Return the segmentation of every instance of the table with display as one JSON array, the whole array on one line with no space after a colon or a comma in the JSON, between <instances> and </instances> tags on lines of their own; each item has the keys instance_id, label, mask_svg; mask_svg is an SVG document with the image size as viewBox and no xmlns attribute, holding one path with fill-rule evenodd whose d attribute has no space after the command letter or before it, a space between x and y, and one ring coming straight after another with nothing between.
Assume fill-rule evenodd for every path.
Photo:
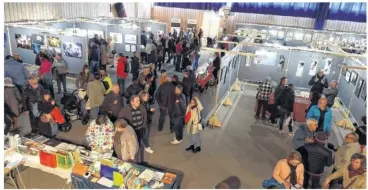
<instances>
[{"instance_id":1,"label":"table with display","mask_svg":"<svg viewBox=\"0 0 368 190\"><path fill-rule=\"evenodd\" d=\"M309 92L303 91L298 91L298 89L295 93L295 100L293 108L293 119L298 122L305 122L306 120L305 116L306 116L305 110L308 109L308 108L310 104L309 96ZM274 92L272 92L272 93L269 97L269 99L268 104L270 105L274 104ZM257 106L257 102L256 102L254 110L256 113ZM270 114L267 110L266 115L268 115L269 117Z\"/></svg>"},{"instance_id":2,"label":"table with display","mask_svg":"<svg viewBox=\"0 0 368 190\"><path fill-rule=\"evenodd\" d=\"M24 159L19 159L21 160L15 160L15 162L9 164L9 163L4 166L4 175L5 177L9 177L11 181L16 189L20 189L19 188L18 182L17 184L15 180L17 174L21 183L24 189L25 188L27 187L24 185L21 173L20 173L18 168L23 165L24 165L25 162ZM7 149L9 150L5 150L5 156L10 156L15 152L14 149ZM17 154L16 152L15 154Z\"/></svg>"},{"instance_id":3,"label":"table with display","mask_svg":"<svg viewBox=\"0 0 368 190\"><path fill-rule=\"evenodd\" d=\"M66 180L65 181L64 189L71 181L74 188L81 189L89 189L96 188L100 189L113 188L120 188L115 186L108 187L95 182L90 181L91 178L73 172L75 165L84 162L85 166L88 167L88 174L91 166L97 162L99 163L103 160L114 160L114 163L119 163L114 165L119 168L121 164L130 164L135 170L140 172L139 174L147 170L157 173L162 173L166 178L166 174L172 177L169 183L164 181L163 177L161 182L152 180L150 184L158 185L161 188L168 189L175 188L180 188L181 178L183 177L174 172L167 172L163 169L149 167L122 161L114 157L111 157L112 152L106 155L107 154L100 154L96 156L93 151L89 151L84 148L69 144L53 139L49 139L43 136L39 135L33 139L22 138L21 143L16 146L15 150L24 156L24 166L26 166L39 169L45 172L54 174ZM54 162L51 167L49 164L45 164L45 159L42 160L41 152L51 152L55 153L64 152L69 152L65 155L69 155L68 159L61 166L59 156ZM94 178L100 178L100 173L98 172L90 172ZM71 149L66 150L65 148L61 149L59 147L75 147L73 152ZM79 148L82 148L85 155L79 154ZM148 182L141 182L144 184L144 188L148 188ZM78 157L75 157L76 148L78 151ZM13 147L9 147L9 143L4 146L12 149ZM116 167L115 172L120 172ZM69 163L67 167L64 164ZM94 161L90 161L92 157ZM107 177L112 181L111 177ZM51 162L48 159L46 162ZM90 163L90 167L89 165L85 163Z\"/></svg>"}]
</instances>

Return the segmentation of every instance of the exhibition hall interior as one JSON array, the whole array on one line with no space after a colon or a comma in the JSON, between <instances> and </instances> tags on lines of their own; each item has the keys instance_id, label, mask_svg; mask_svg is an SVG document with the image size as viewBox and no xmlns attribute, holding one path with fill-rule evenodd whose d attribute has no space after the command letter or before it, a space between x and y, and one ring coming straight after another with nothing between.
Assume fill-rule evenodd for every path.
<instances>
[{"instance_id":1,"label":"exhibition hall interior","mask_svg":"<svg viewBox=\"0 0 368 190\"><path fill-rule=\"evenodd\" d=\"M11 189L181 189L367 189L366 169L367 2L261 2L143 2L4 2L4 9L4 102L4 189Z\"/></svg>"}]
</instances>

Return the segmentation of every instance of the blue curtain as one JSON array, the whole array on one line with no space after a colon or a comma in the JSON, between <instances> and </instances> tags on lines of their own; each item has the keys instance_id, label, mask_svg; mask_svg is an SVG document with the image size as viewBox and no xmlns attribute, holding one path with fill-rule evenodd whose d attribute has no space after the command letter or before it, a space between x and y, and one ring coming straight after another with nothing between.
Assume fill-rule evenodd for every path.
<instances>
[{"instance_id":1,"label":"blue curtain","mask_svg":"<svg viewBox=\"0 0 368 190\"><path fill-rule=\"evenodd\" d=\"M357 22L366 22L366 14L367 10L366 9L367 3L343 3L339 2L341 3L331 3L330 6L330 10L327 19L334 20L352 21Z\"/></svg>"},{"instance_id":2,"label":"blue curtain","mask_svg":"<svg viewBox=\"0 0 368 190\"><path fill-rule=\"evenodd\" d=\"M171 7L189 9L207 10L209 10L218 11L221 7L226 6L227 3L215 2L217 3L208 3L210 2L204 3L168 3L160 2L158 3L154 3L155 6Z\"/></svg>"},{"instance_id":3,"label":"blue curtain","mask_svg":"<svg viewBox=\"0 0 368 190\"><path fill-rule=\"evenodd\" d=\"M314 29L319 30L323 30L324 25L327 17L329 13L329 11L330 3L319 3L319 8L315 20L315 24Z\"/></svg>"},{"instance_id":4,"label":"blue curtain","mask_svg":"<svg viewBox=\"0 0 368 190\"><path fill-rule=\"evenodd\" d=\"M288 16L305 17L316 18L319 6L318 7L318 3L271 3L267 2L265 3L233 3L232 6L232 12L250 13L265 14Z\"/></svg>"}]
</instances>

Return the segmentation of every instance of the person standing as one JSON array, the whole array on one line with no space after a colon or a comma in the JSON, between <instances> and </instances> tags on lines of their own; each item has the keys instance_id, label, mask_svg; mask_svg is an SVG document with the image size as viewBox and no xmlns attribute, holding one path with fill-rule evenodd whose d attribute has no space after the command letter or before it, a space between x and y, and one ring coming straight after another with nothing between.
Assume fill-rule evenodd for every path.
<instances>
[{"instance_id":1,"label":"person standing","mask_svg":"<svg viewBox=\"0 0 368 190\"><path fill-rule=\"evenodd\" d=\"M41 65L39 68L39 75L42 81L42 83L45 89L49 90L51 92L51 96L54 98L55 97L53 85L52 80L52 65L51 58L47 55L45 53L41 53Z\"/></svg>"},{"instance_id":2,"label":"person standing","mask_svg":"<svg viewBox=\"0 0 368 190\"><path fill-rule=\"evenodd\" d=\"M190 146L184 150L188 151L192 151L194 153L200 152L201 150L201 139L200 134L203 129L201 122L202 119L201 114L203 107L201 103L197 97L194 97L188 104L186 111L185 120L187 132L189 136L189 142Z\"/></svg>"},{"instance_id":3,"label":"person standing","mask_svg":"<svg viewBox=\"0 0 368 190\"><path fill-rule=\"evenodd\" d=\"M94 80L94 76L93 75L90 71L88 65L84 65L82 71L77 75L75 85L76 85L76 89L82 89L86 90L89 82Z\"/></svg>"},{"instance_id":4,"label":"person standing","mask_svg":"<svg viewBox=\"0 0 368 190\"><path fill-rule=\"evenodd\" d=\"M321 94L317 92L313 92L311 96L310 97L310 102L311 102L307 110L306 109L306 113L308 113L311 107L315 105L317 105L319 100L322 96Z\"/></svg>"},{"instance_id":5,"label":"person standing","mask_svg":"<svg viewBox=\"0 0 368 190\"><path fill-rule=\"evenodd\" d=\"M360 153L360 146L358 142L358 135L355 133L350 133L346 135L344 141L346 142L340 147L339 147L335 153L334 164L334 168L331 173L333 173L343 168L347 165L348 165L352 156L356 153ZM331 180L330 185L334 186L332 185L342 184L342 179L334 179L336 180Z\"/></svg>"},{"instance_id":6,"label":"person standing","mask_svg":"<svg viewBox=\"0 0 368 190\"><path fill-rule=\"evenodd\" d=\"M272 177L276 180L279 185L279 189L290 189L292 185L293 186L295 187L297 186L301 187L303 186L304 178L304 167L302 163L302 157L300 153L296 151L290 153L286 159L281 159L276 165L274 169Z\"/></svg>"},{"instance_id":7,"label":"person standing","mask_svg":"<svg viewBox=\"0 0 368 190\"><path fill-rule=\"evenodd\" d=\"M170 42L170 38L171 34L170 32L169 35L165 36L165 43L163 44L165 51L164 50L163 62L165 62L165 61L166 53L168 58L168 59L166 63L168 63L171 58L170 59L171 55Z\"/></svg>"},{"instance_id":8,"label":"person standing","mask_svg":"<svg viewBox=\"0 0 368 190\"><path fill-rule=\"evenodd\" d=\"M178 43L176 45L176 49L175 51L176 55L175 66L175 70L178 72L180 72L181 64L183 49L183 42L181 38Z\"/></svg>"},{"instance_id":9,"label":"person standing","mask_svg":"<svg viewBox=\"0 0 368 190\"><path fill-rule=\"evenodd\" d=\"M317 132L315 135L315 139L314 143L309 143L297 149L297 150L302 156L303 163L305 168L303 188L308 190L309 186L309 180L312 179L311 188L314 189L318 189L320 185L320 180L324 172L324 167L330 167L333 163L331 151L325 147L325 143L327 139L326 133L322 132Z\"/></svg>"},{"instance_id":10,"label":"person standing","mask_svg":"<svg viewBox=\"0 0 368 190\"><path fill-rule=\"evenodd\" d=\"M145 151L150 154L154 153L154 152L151 147L149 142L151 127L152 121L152 117L154 113L155 109L156 108L153 108L149 102L149 93L146 91L142 91L139 93L140 101L141 103L146 110L147 116L147 127L146 127L143 139L143 143L145 147Z\"/></svg>"},{"instance_id":11,"label":"person standing","mask_svg":"<svg viewBox=\"0 0 368 190\"><path fill-rule=\"evenodd\" d=\"M100 73L103 85L104 85L106 91L104 95L108 95L106 94L110 93L112 86L112 80L109 73L107 71L106 73L106 68L102 67L100 70Z\"/></svg>"},{"instance_id":12,"label":"person standing","mask_svg":"<svg viewBox=\"0 0 368 190\"><path fill-rule=\"evenodd\" d=\"M307 114L306 118L313 118L317 120L318 120L318 126L317 131L323 131L326 133L330 133L331 127L332 117L332 113L331 109L327 107L327 100L326 98L322 98L318 100L318 105L316 105L312 106Z\"/></svg>"},{"instance_id":13,"label":"person standing","mask_svg":"<svg viewBox=\"0 0 368 190\"><path fill-rule=\"evenodd\" d=\"M258 120L260 112L262 106L262 118L263 120L266 119L266 110L268 105L268 101L269 97L272 92L272 88L271 79L270 77L266 77L265 81L259 85L258 90L256 97L257 101L257 106L256 117Z\"/></svg>"},{"instance_id":14,"label":"person standing","mask_svg":"<svg viewBox=\"0 0 368 190\"><path fill-rule=\"evenodd\" d=\"M123 119L118 119L114 124L115 130L114 141L114 145L113 145L116 156L121 160L124 161L136 162L137 155L136 157L136 155L139 149L139 145L136 134L133 128Z\"/></svg>"},{"instance_id":15,"label":"person standing","mask_svg":"<svg viewBox=\"0 0 368 190\"><path fill-rule=\"evenodd\" d=\"M110 120L104 115L99 115L96 119L92 120L87 129L86 134L86 139L90 148L93 150L101 153L106 152L108 152L112 150L114 141L113 136L114 138L114 126Z\"/></svg>"},{"instance_id":16,"label":"person standing","mask_svg":"<svg viewBox=\"0 0 368 190\"><path fill-rule=\"evenodd\" d=\"M159 85L160 85L166 82L167 74L166 70L162 69L161 72L161 76L159 78Z\"/></svg>"},{"instance_id":17,"label":"person standing","mask_svg":"<svg viewBox=\"0 0 368 190\"><path fill-rule=\"evenodd\" d=\"M283 91L281 94L277 104L277 105L281 106L279 108L280 117L279 124L279 133L282 133L284 122L285 119L286 121L286 118L291 117L291 118L288 124L289 131L289 135L292 135L292 115L295 99L294 86L293 84L289 84Z\"/></svg>"},{"instance_id":18,"label":"person standing","mask_svg":"<svg viewBox=\"0 0 368 190\"><path fill-rule=\"evenodd\" d=\"M13 84L12 79L8 77L7 76L4 80L4 101L5 105L8 110L6 110L10 113L8 114L11 118L13 123L14 128L18 128L18 119L21 113L21 109L22 99L21 95L18 89Z\"/></svg>"},{"instance_id":19,"label":"person standing","mask_svg":"<svg viewBox=\"0 0 368 190\"><path fill-rule=\"evenodd\" d=\"M217 51L215 54L215 58L212 65L213 67L213 74L215 78L216 84L220 83L219 82L219 78L218 80L219 74L219 72L221 68L221 60L220 55Z\"/></svg>"},{"instance_id":20,"label":"person standing","mask_svg":"<svg viewBox=\"0 0 368 190\"><path fill-rule=\"evenodd\" d=\"M128 76L128 62L125 56L121 53L119 53L118 56L118 60L116 72L117 76L117 81L120 88L120 93L123 94L125 90L125 81Z\"/></svg>"},{"instance_id":21,"label":"person standing","mask_svg":"<svg viewBox=\"0 0 368 190\"><path fill-rule=\"evenodd\" d=\"M89 51L89 57L88 55L89 60L89 64L90 70L92 73L97 72L100 67L101 53L100 47L95 43L93 42L91 42L91 47Z\"/></svg>"},{"instance_id":22,"label":"person standing","mask_svg":"<svg viewBox=\"0 0 368 190\"><path fill-rule=\"evenodd\" d=\"M92 119L96 119L98 115L99 111L99 108L102 104L104 100L104 95L106 91L106 90L103 84L100 80L100 75L99 73L95 73L94 76L94 80L88 83L87 90L88 100L87 104L90 106L88 106L90 109L90 118Z\"/></svg>"},{"instance_id":23,"label":"person standing","mask_svg":"<svg viewBox=\"0 0 368 190\"><path fill-rule=\"evenodd\" d=\"M108 64L111 65L110 68L114 68L115 62L115 56L116 52L115 47L115 43L110 35L107 39L106 52L107 50L108 60Z\"/></svg>"},{"instance_id":24,"label":"person standing","mask_svg":"<svg viewBox=\"0 0 368 190\"><path fill-rule=\"evenodd\" d=\"M171 143L172 144L179 144L182 142L183 134L184 118L186 111L186 102L184 94L182 94L183 88L180 84L175 87L175 95L173 101L169 106L169 110L170 122L172 123L174 131L175 131L175 137Z\"/></svg>"},{"instance_id":25,"label":"person standing","mask_svg":"<svg viewBox=\"0 0 368 190\"><path fill-rule=\"evenodd\" d=\"M186 104L189 104L191 96L191 89L193 85L193 81L194 82L189 76L189 72L188 70L184 70L183 72L183 76L182 83L181 83L183 87L183 94L185 95L186 99Z\"/></svg>"},{"instance_id":26,"label":"person standing","mask_svg":"<svg viewBox=\"0 0 368 190\"><path fill-rule=\"evenodd\" d=\"M330 109L333 106L335 98L338 94L337 81L333 80L332 82L331 80L330 86L329 88L325 88L323 91L323 95L327 98L328 102L327 105Z\"/></svg>"},{"instance_id":27,"label":"person standing","mask_svg":"<svg viewBox=\"0 0 368 190\"><path fill-rule=\"evenodd\" d=\"M9 57L9 58L5 60L4 67L4 77L8 77L11 78L14 84L18 89L21 94L22 94L27 85L27 80L29 79L30 75L29 71L27 69L22 63L22 62L17 61L17 59L20 59L18 53L14 53L13 56L15 57Z\"/></svg>"},{"instance_id":28,"label":"person standing","mask_svg":"<svg viewBox=\"0 0 368 190\"><path fill-rule=\"evenodd\" d=\"M143 156L144 156L142 139L143 139L145 131L145 129L147 126L147 113L145 108L140 104L140 100L138 95L133 95L130 100L130 104L121 109L121 110L118 117L120 119L125 119L128 123L134 130L136 132L137 138L139 145L139 151L137 159L139 160L138 163L142 162L143 160Z\"/></svg>"},{"instance_id":29,"label":"person standing","mask_svg":"<svg viewBox=\"0 0 368 190\"><path fill-rule=\"evenodd\" d=\"M152 54L153 51L156 50L156 46L153 43L151 39L149 39L147 45L145 49L147 56L147 62L150 63L154 63L154 60Z\"/></svg>"},{"instance_id":30,"label":"person standing","mask_svg":"<svg viewBox=\"0 0 368 190\"><path fill-rule=\"evenodd\" d=\"M134 78L132 79L132 83L126 90L125 92L124 90L124 96L126 100L126 103L129 104L130 102L130 98L134 95L138 95L139 92L143 90L142 86L139 83L138 79Z\"/></svg>"},{"instance_id":31,"label":"person standing","mask_svg":"<svg viewBox=\"0 0 368 190\"><path fill-rule=\"evenodd\" d=\"M138 52L135 52L133 57L131 59L131 68L130 73L132 74L133 78L138 78L139 74L140 65L139 61L139 57L137 56Z\"/></svg>"},{"instance_id":32,"label":"person standing","mask_svg":"<svg viewBox=\"0 0 368 190\"><path fill-rule=\"evenodd\" d=\"M271 107L275 108L276 109L272 109L270 118L269 119L271 124L276 124L276 120L278 113L277 104L279 101L280 96L283 91L286 87L288 83L288 81L286 77L282 77L280 80L280 82L276 87L274 93L274 103Z\"/></svg>"},{"instance_id":33,"label":"person standing","mask_svg":"<svg viewBox=\"0 0 368 190\"><path fill-rule=\"evenodd\" d=\"M366 116L363 116L362 119L363 125L357 128L356 127L355 133L357 133L359 137L359 143L361 147L361 152L363 152L363 151L366 146L367 137L366 136Z\"/></svg>"},{"instance_id":34,"label":"person standing","mask_svg":"<svg viewBox=\"0 0 368 190\"><path fill-rule=\"evenodd\" d=\"M320 69L318 73L310 79L309 83L307 84L310 86L312 86L311 91L311 93L316 92L320 93L321 94L323 93L323 89L328 87L328 81L324 73L324 70L322 69Z\"/></svg>"},{"instance_id":35,"label":"person standing","mask_svg":"<svg viewBox=\"0 0 368 190\"><path fill-rule=\"evenodd\" d=\"M41 92L45 89L40 85L36 76L31 76L28 82L29 82L22 95L22 102L23 100L22 106L24 110L26 115L28 115L29 113L31 123L32 131L38 131L37 128L37 121L39 116L38 103L41 97Z\"/></svg>"},{"instance_id":36,"label":"person standing","mask_svg":"<svg viewBox=\"0 0 368 190\"><path fill-rule=\"evenodd\" d=\"M176 46L175 39L172 37L170 37L169 40L169 46L170 56L168 60L167 59L167 63L170 63L173 57L174 59L174 63L175 65L176 50Z\"/></svg>"},{"instance_id":37,"label":"person standing","mask_svg":"<svg viewBox=\"0 0 368 190\"><path fill-rule=\"evenodd\" d=\"M315 132L318 126L318 121L313 118L309 118L308 120L307 118L306 124L304 124L300 125L299 129L297 129L293 137L292 142L293 149L296 150L300 147L308 143L313 143L314 141Z\"/></svg>"},{"instance_id":38,"label":"person standing","mask_svg":"<svg viewBox=\"0 0 368 190\"><path fill-rule=\"evenodd\" d=\"M165 53L165 49L161 43L159 43L158 46L157 50L158 52L158 65L157 65L160 72L161 70L161 68L164 63L164 60L165 56L164 58Z\"/></svg>"},{"instance_id":39,"label":"person standing","mask_svg":"<svg viewBox=\"0 0 368 190\"><path fill-rule=\"evenodd\" d=\"M330 188L339 189L366 189L366 157L365 155L358 153L354 153L356 154L352 155L350 161L349 159L350 164L343 167L326 178L322 186L323 189L327 189L331 181L342 177L342 185L338 185L334 187L330 187Z\"/></svg>"},{"instance_id":40,"label":"person standing","mask_svg":"<svg viewBox=\"0 0 368 190\"><path fill-rule=\"evenodd\" d=\"M158 131L162 131L165 121L165 117L168 113L169 105L172 104L173 99L174 95L175 87L173 83L172 84L172 79L171 77L167 77L165 83L161 84L155 93L155 100L157 101L159 108L160 114L159 118ZM170 125L170 131L172 134L173 130L173 126L171 125Z\"/></svg>"},{"instance_id":41,"label":"person standing","mask_svg":"<svg viewBox=\"0 0 368 190\"><path fill-rule=\"evenodd\" d=\"M100 68L102 68L106 70L106 67L109 61L109 58L108 53L106 49L107 44L108 43L104 42L107 43L100 46L101 54L101 64Z\"/></svg>"},{"instance_id":42,"label":"person standing","mask_svg":"<svg viewBox=\"0 0 368 190\"><path fill-rule=\"evenodd\" d=\"M108 116L111 122L115 122L117 119L123 104L122 96L120 94L120 90L119 85L113 83L111 92L106 95L102 104L100 107L99 112L104 114Z\"/></svg>"},{"instance_id":43,"label":"person standing","mask_svg":"<svg viewBox=\"0 0 368 190\"><path fill-rule=\"evenodd\" d=\"M151 70L150 65L146 65L143 69L143 72L140 73L138 77L139 84L143 87L141 88L145 88L147 83L146 80L148 74L150 74Z\"/></svg>"},{"instance_id":44,"label":"person standing","mask_svg":"<svg viewBox=\"0 0 368 190\"><path fill-rule=\"evenodd\" d=\"M66 77L68 70L68 65L66 61L62 58L62 54L61 53L57 53L55 57L55 58L54 62L53 67L55 67L57 71L57 78L58 94L62 93L61 92L61 84L63 85L64 93L66 93L67 92L66 87Z\"/></svg>"}]
</instances>

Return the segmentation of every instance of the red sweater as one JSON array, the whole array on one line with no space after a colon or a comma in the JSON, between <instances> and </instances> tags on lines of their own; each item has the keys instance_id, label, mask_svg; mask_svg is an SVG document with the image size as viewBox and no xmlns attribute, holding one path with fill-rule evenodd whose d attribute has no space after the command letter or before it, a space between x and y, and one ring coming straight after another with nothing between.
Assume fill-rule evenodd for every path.
<instances>
[{"instance_id":1,"label":"red sweater","mask_svg":"<svg viewBox=\"0 0 368 190\"><path fill-rule=\"evenodd\" d=\"M125 64L127 64L127 59L124 57L120 57L122 58L119 58L117 65L117 71L116 69L117 75L117 77L123 79L125 79L128 75L129 74L125 72Z\"/></svg>"},{"instance_id":2,"label":"red sweater","mask_svg":"<svg viewBox=\"0 0 368 190\"><path fill-rule=\"evenodd\" d=\"M42 59L41 61L41 65L39 69L40 76L41 75L43 75L47 73L51 72L52 65L51 62L46 59Z\"/></svg>"},{"instance_id":3,"label":"red sweater","mask_svg":"<svg viewBox=\"0 0 368 190\"><path fill-rule=\"evenodd\" d=\"M176 43L176 54L181 54L183 50L183 49L182 45L183 47L182 43L178 43L177 45Z\"/></svg>"}]
</instances>

